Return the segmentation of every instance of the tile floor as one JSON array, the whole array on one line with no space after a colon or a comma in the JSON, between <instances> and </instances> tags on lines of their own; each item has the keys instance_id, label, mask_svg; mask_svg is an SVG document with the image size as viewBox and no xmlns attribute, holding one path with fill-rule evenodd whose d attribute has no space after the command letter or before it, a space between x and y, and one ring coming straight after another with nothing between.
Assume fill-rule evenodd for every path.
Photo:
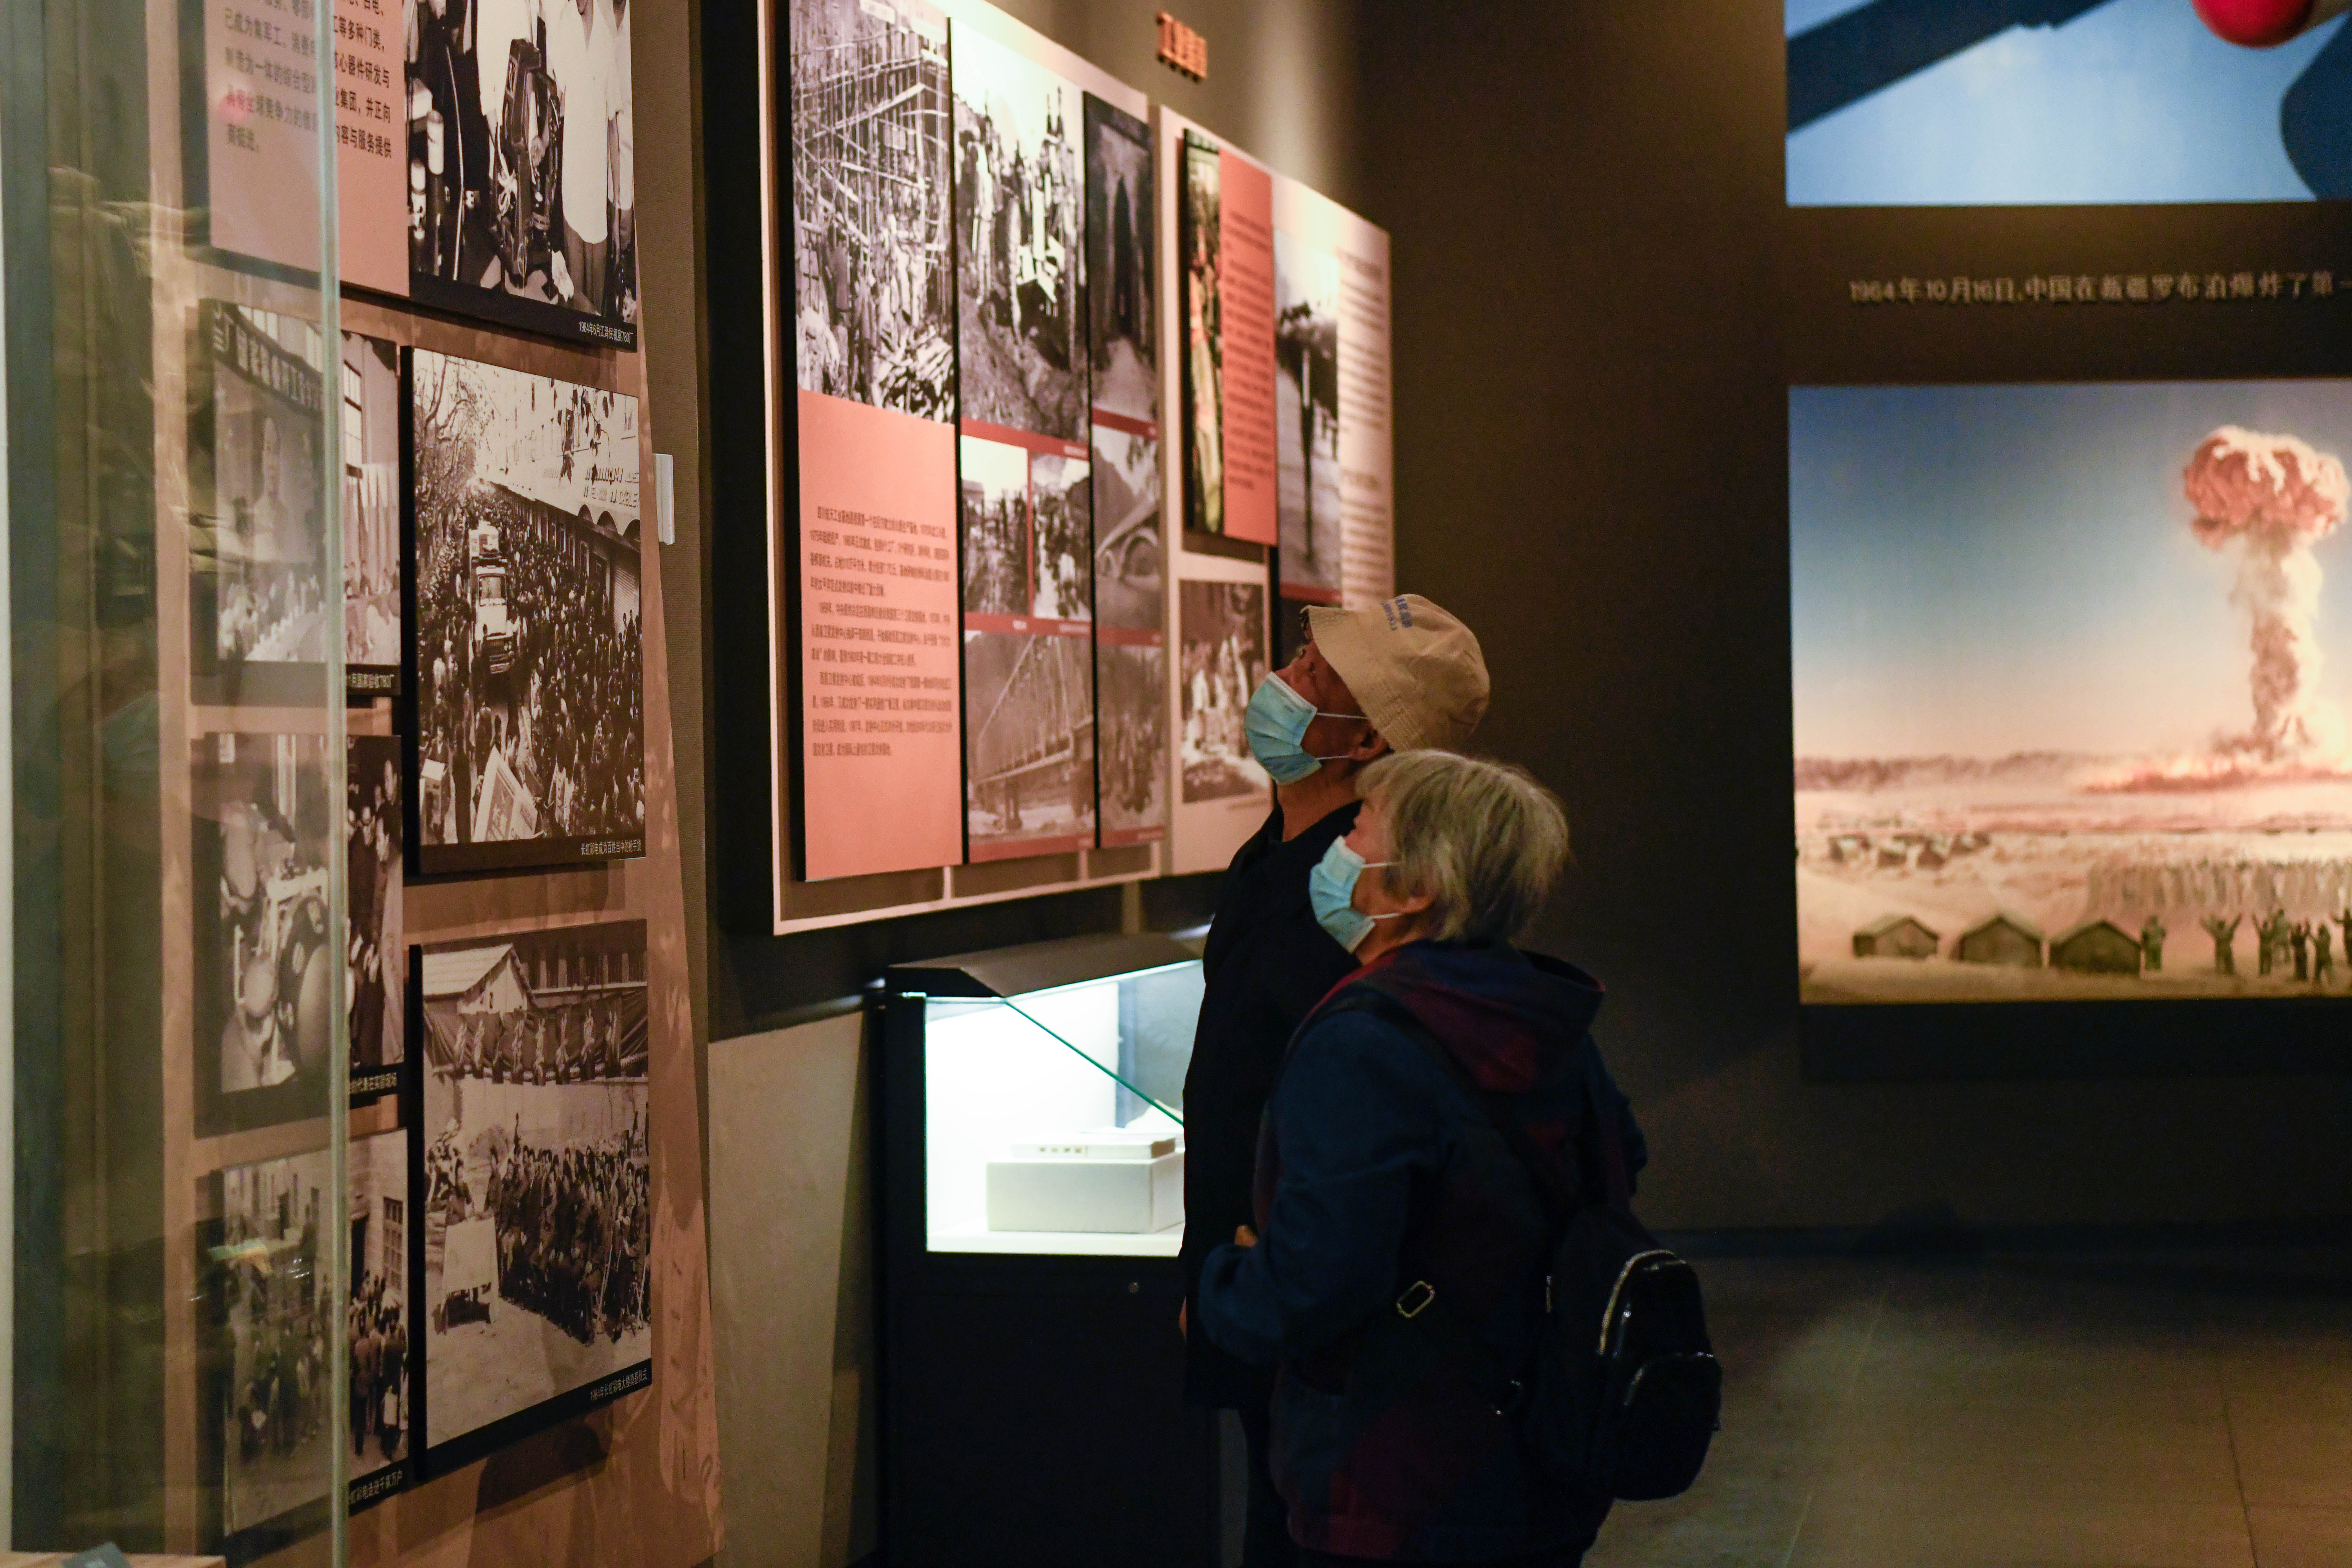
<instances>
[{"instance_id":1,"label":"tile floor","mask_svg":"<svg viewBox=\"0 0 2352 1568\"><path fill-rule=\"evenodd\" d=\"M1697 1487L1671 1503L1619 1504L1586 1565L1601 1568L2352 1568L2352 1253L2074 1257L2033 1254L1948 1260L1698 1260L1727 1377L1724 1426Z\"/></svg>"}]
</instances>

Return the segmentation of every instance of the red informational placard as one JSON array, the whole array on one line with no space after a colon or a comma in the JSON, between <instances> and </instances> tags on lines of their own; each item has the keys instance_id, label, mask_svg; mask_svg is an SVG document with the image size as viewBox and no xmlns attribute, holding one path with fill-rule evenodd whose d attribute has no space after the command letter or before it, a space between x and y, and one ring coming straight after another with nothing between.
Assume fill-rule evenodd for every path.
<instances>
[{"instance_id":1,"label":"red informational placard","mask_svg":"<svg viewBox=\"0 0 2352 1568\"><path fill-rule=\"evenodd\" d=\"M1221 275L1219 279L1223 363L1223 532L1233 537L1270 546L1279 542L1275 266L1272 175L1227 149L1221 157Z\"/></svg>"},{"instance_id":2,"label":"red informational placard","mask_svg":"<svg viewBox=\"0 0 2352 1568\"><path fill-rule=\"evenodd\" d=\"M800 459L801 748L804 837L802 877L808 880L942 866L962 859L956 431L949 425L803 390L797 395Z\"/></svg>"}]
</instances>

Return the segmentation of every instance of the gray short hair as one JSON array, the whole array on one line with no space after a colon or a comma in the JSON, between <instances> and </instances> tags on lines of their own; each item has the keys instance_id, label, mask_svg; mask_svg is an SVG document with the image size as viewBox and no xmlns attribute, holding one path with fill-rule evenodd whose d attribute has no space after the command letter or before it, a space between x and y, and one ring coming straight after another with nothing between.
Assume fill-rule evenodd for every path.
<instances>
[{"instance_id":1,"label":"gray short hair","mask_svg":"<svg viewBox=\"0 0 2352 1568\"><path fill-rule=\"evenodd\" d=\"M1439 941L1508 942L1540 910L1569 856L1569 827L1564 809L1556 796L1520 767L1437 750L1418 750L1381 758L1358 775L1359 795L1380 805L1385 816L1394 863L1389 869L1395 889L1433 899L1416 934Z\"/></svg>"}]
</instances>

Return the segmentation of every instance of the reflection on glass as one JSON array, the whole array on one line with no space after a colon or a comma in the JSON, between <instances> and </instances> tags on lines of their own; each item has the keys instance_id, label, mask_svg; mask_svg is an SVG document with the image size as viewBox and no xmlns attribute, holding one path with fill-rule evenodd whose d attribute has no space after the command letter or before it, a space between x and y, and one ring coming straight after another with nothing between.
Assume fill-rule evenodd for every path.
<instances>
[{"instance_id":1,"label":"reflection on glass","mask_svg":"<svg viewBox=\"0 0 2352 1568\"><path fill-rule=\"evenodd\" d=\"M381 429L346 448L329 193L331 15L314 0L5 0L10 75L0 99L0 358L5 358L7 800L12 892L0 960L14 968L5 1039L12 1292L0 1300L11 1398L0 1398L0 1549L221 1554L236 1564L302 1541L311 1561L341 1558L341 1488L354 1468L344 1390L353 1198L345 1159L347 902L333 808L344 793L340 501L383 503ZM387 1207L378 1202L369 1244L381 1258ZM358 1433L372 1462L383 1438Z\"/></svg>"}]
</instances>

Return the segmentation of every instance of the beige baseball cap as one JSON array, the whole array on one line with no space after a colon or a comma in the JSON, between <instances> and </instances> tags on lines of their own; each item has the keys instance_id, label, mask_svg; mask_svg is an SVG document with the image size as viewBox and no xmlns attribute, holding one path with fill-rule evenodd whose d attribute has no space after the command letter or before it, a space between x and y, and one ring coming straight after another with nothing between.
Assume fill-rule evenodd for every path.
<instances>
[{"instance_id":1,"label":"beige baseball cap","mask_svg":"<svg viewBox=\"0 0 2352 1568\"><path fill-rule=\"evenodd\" d=\"M1313 640L1392 750L1459 749L1472 734L1488 707L1490 680L1477 639L1466 626L1423 596L1407 594L1360 610L1312 605L1306 613Z\"/></svg>"}]
</instances>

